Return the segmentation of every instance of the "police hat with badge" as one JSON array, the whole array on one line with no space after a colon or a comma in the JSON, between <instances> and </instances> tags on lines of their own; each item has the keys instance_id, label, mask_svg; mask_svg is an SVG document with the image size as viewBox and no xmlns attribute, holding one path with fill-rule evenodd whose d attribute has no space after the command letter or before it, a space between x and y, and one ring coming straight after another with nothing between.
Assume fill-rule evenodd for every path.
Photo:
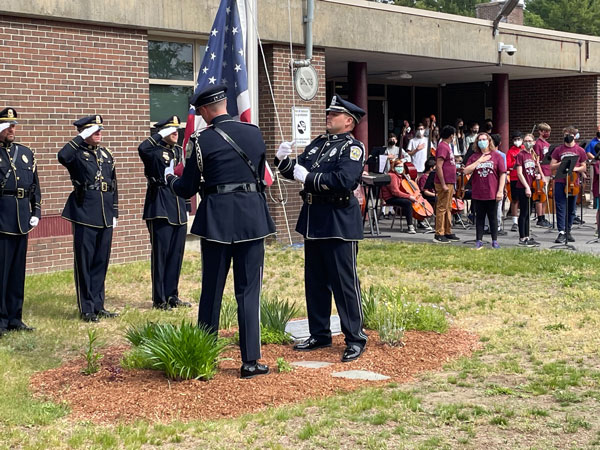
<instances>
[{"instance_id":1,"label":"police hat with badge","mask_svg":"<svg viewBox=\"0 0 600 450\"><path fill-rule=\"evenodd\" d=\"M182 127L181 122L179 116L175 115L174 115L155 123L154 127L158 130L160 130L166 128L172 128L181 129Z\"/></svg>"},{"instance_id":2,"label":"police hat with badge","mask_svg":"<svg viewBox=\"0 0 600 450\"><path fill-rule=\"evenodd\" d=\"M92 116L87 116L79 119L72 124L77 127L78 132L93 126L98 126L100 130L104 129L103 124L103 119L101 115L90 115Z\"/></svg>"},{"instance_id":3,"label":"police hat with badge","mask_svg":"<svg viewBox=\"0 0 600 450\"><path fill-rule=\"evenodd\" d=\"M224 85L215 85L217 86L208 87L194 94L190 99L190 104L196 108L219 102L227 98L227 87ZM196 112L197 116L199 114L197 110Z\"/></svg>"},{"instance_id":4,"label":"police hat with badge","mask_svg":"<svg viewBox=\"0 0 600 450\"><path fill-rule=\"evenodd\" d=\"M0 111L0 124L16 124L18 123L16 119L18 116L16 109L15 109L11 107L7 107Z\"/></svg>"},{"instance_id":5,"label":"police hat with badge","mask_svg":"<svg viewBox=\"0 0 600 450\"><path fill-rule=\"evenodd\" d=\"M345 100L338 95L334 94L331 101L330 106L326 110L326 112L331 112L344 113L348 115L353 118L356 124L358 124L362 118L366 115L365 111L356 105L350 102Z\"/></svg>"}]
</instances>

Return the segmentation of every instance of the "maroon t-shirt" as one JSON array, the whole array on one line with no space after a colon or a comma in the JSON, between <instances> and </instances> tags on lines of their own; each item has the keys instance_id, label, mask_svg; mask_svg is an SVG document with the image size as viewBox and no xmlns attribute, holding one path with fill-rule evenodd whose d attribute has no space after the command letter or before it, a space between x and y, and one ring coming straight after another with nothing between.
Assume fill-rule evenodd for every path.
<instances>
[{"instance_id":1,"label":"maroon t-shirt","mask_svg":"<svg viewBox=\"0 0 600 450\"><path fill-rule=\"evenodd\" d=\"M578 156L578 165L587 161L587 156L584 149L577 144L572 147L568 147L564 144L554 149L552 155L552 159L558 161L562 161L563 158L571 156ZM567 179L563 178L557 179L556 177L555 182L560 182L565 183Z\"/></svg>"},{"instance_id":2,"label":"maroon t-shirt","mask_svg":"<svg viewBox=\"0 0 600 450\"><path fill-rule=\"evenodd\" d=\"M531 187L536 175L536 165L535 161L530 153L524 150L523 150L517 154L515 158L515 169L520 166L522 167L523 175L527 183L528 187ZM524 189L525 187L517 176L516 181L516 187Z\"/></svg>"},{"instance_id":3,"label":"maroon t-shirt","mask_svg":"<svg viewBox=\"0 0 600 450\"><path fill-rule=\"evenodd\" d=\"M471 177L472 187L472 198L476 200L495 200L498 189L499 181L501 175L506 172L506 166L503 157L495 150L490 153L491 158L488 161L478 164ZM467 166L475 162L481 157L481 153L474 153L467 162Z\"/></svg>"},{"instance_id":4,"label":"maroon t-shirt","mask_svg":"<svg viewBox=\"0 0 600 450\"><path fill-rule=\"evenodd\" d=\"M551 176L551 171L550 164L542 164L543 159L550 148L550 144L542 138L538 138L534 145L534 152L538 155L540 162L542 171L544 176Z\"/></svg>"},{"instance_id":5,"label":"maroon t-shirt","mask_svg":"<svg viewBox=\"0 0 600 450\"><path fill-rule=\"evenodd\" d=\"M594 197L600 197L599 188L600 167L600 163L597 162L593 164L593 173L592 188L592 192Z\"/></svg>"},{"instance_id":6,"label":"maroon t-shirt","mask_svg":"<svg viewBox=\"0 0 600 450\"><path fill-rule=\"evenodd\" d=\"M456 181L456 166L453 152L449 145L445 141L440 141L437 148L436 153L436 160L441 157L444 161L442 167L442 171L444 176L444 180L446 184L453 185ZM442 184L438 176L436 171L434 179L434 183Z\"/></svg>"}]
</instances>

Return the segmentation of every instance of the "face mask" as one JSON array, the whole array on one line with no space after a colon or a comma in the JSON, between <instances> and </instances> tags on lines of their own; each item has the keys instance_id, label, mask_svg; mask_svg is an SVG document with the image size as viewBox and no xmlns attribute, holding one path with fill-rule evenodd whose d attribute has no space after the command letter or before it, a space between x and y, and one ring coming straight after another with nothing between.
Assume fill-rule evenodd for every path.
<instances>
[{"instance_id":1,"label":"face mask","mask_svg":"<svg viewBox=\"0 0 600 450\"><path fill-rule=\"evenodd\" d=\"M417 133L416 133L418 137L422 137L424 133L424 130L417 130Z\"/></svg>"},{"instance_id":2,"label":"face mask","mask_svg":"<svg viewBox=\"0 0 600 450\"><path fill-rule=\"evenodd\" d=\"M529 150L532 148L533 148L534 144L533 142L525 142L524 144L526 149Z\"/></svg>"},{"instance_id":3,"label":"face mask","mask_svg":"<svg viewBox=\"0 0 600 450\"><path fill-rule=\"evenodd\" d=\"M600 138L600 132L597 132L596 135L597 138Z\"/></svg>"},{"instance_id":4,"label":"face mask","mask_svg":"<svg viewBox=\"0 0 600 450\"><path fill-rule=\"evenodd\" d=\"M388 142L388 146L390 147L395 146L396 142L393 140L389 140Z\"/></svg>"},{"instance_id":5,"label":"face mask","mask_svg":"<svg viewBox=\"0 0 600 450\"><path fill-rule=\"evenodd\" d=\"M486 149L488 147L489 143L487 140L479 140L477 143L478 147L483 150L484 149Z\"/></svg>"},{"instance_id":6,"label":"face mask","mask_svg":"<svg viewBox=\"0 0 600 450\"><path fill-rule=\"evenodd\" d=\"M564 138L565 143L569 143L568 144L572 143L575 139L575 137L574 136L569 134L570 135L566 135Z\"/></svg>"},{"instance_id":7,"label":"face mask","mask_svg":"<svg viewBox=\"0 0 600 450\"><path fill-rule=\"evenodd\" d=\"M580 138L580 134L578 133L576 133L575 138L575 139L579 139Z\"/></svg>"},{"instance_id":8,"label":"face mask","mask_svg":"<svg viewBox=\"0 0 600 450\"><path fill-rule=\"evenodd\" d=\"M399 165L401 166L396 166L394 169L397 174L402 174L403 172L403 168L404 170L403 166Z\"/></svg>"},{"instance_id":9,"label":"face mask","mask_svg":"<svg viewBox=\"0 0 600 450\"><path fill-rule=\"evenodd\" d=\"M523 142L523 141L518 139L513 142L515 147L521 147L521 146Z\"/></svg>"}]
</instances>

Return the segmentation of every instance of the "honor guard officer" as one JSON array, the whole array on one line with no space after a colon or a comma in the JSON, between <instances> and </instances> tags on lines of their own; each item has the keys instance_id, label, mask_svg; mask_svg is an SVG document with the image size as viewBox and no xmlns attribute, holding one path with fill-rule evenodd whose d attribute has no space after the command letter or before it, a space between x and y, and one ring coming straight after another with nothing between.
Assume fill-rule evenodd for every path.
<instances>
[{"instance_id":1,"label":"honor guard officer","mask_svg":"<svg viewBox=\"0 0 600 450\"><path fill-rule=\"evenodd\" d=\"M41 196L34 152L26 146L14 143L17 113L14 108L5 108L0 113L0 336L11 330L33 331L34 330L23 323L22 318L28 233L38 225L41 214Z\"/></svg>"},{"instance_id":2,"label":"honor guard officer","mask_svg":"<svg viewBox=\"0 0 600 450\"><path fill-rule=\"evenodd\" d=\"M58 161L67 168L74 188L68 198L61 216L72 222L74 245L74 275L78 306L82 321L97 322L100 317L112 318L118 315L104 308L105 294L105 279L110 256L113 231L117 224L118 211L116 174L114 158L108 149L99 145L102 139L103 119L99 114L82 118L72 124L77 127L79 134L65 145L58 153Z\"/></svg>"},{"instance_id":3,"label":"honor guard officer","mask_svg":"<svg viewBox=\"0 0 600 450\"><path fill-rule=\"evenodd\" d=\"M340 318L342 330L345 336L346 348L342 357L343 363L357 359L364 350L367 338L363 330L363 318L359 283L356 266L357 242L363 238L363 231L360 207L352 193L359 183L363 169L365 153L363 144L352 136L351 132L365 114L361 108L334 95L327 111L327 134L316 137L295 160L290 159L292 143L283 142L278 149L275 162L283 176L303 183L303 189L300 193L304 201L295 230L305 237L305 287L310 336L307 340L294 346L295 350L306 351L331 346L330 316L332 291Z\"/></svg>"},{"instance_id":4,"label":"honor guard officer","mask_svg":"<svg viewBox=\"0 0 600 450\"><path fill-rule=\"evenodd\" d=\"M154 125L159 131L141 143L138 149L148 183L144 207L143 218L146 222L150 234L151 250L152 297L153 308L168 310L174 307L191 307L190 303L181 301L178 296L178 286L184 251L187 228L187 213L190 209L190 202L174 194L168 187L164 178L165 169L173 160L177 166L183 159L183 149L177 144L180 121L178 116L172 116L159 122Z\"/></svg>"},{"instance_id":5,"label":"honor guard officer","mask_svg":"<svg viewBox=\"0 0 600 450\"><path fill-rule=\"evenodd\" d=\"M166 169L165 176L173 191L181 197L189 198L202 188L202 199L195 217L191 232L201 237L202 265L202 288L199 307L199 326L207 326L213 333L218 331L222 295L230 265L233 259L235 294L238 305L238 316L241 354L242 358L241 377L246 378L269 373L268 366L256 362L261 358L259 304L264 258L264 238L275 233L275 227L269 213L264 192L265 144L259 128L251 124L238 122L227 114L226 87L221 85L206 89L194 95L190 102L209 126L191 136L187 152L188 158L181 178L172 175L173 167Z\"/></svg>"}]
</instances>

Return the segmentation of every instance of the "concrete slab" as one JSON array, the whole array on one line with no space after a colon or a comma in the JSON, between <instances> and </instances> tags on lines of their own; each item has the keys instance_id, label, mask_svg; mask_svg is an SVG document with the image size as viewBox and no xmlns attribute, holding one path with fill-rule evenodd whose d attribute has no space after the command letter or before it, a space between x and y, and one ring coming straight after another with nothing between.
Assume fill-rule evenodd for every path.
<instances>
[{"instance_id":1,"label":"concrete slab","mask_svg":"<svg viewBox=\"0 0 600 450\"><path fill-rule=\"evenodd\" d=\"M333 364L333 363L321 361L295 361L290 363L290 365L297 367L316 369L327 367Z\"/></svg>"},{"instance_id":2,"label":"concrete slab","mask_svg":"<svg viewBox=\"0 0 600 450\"><path fill-rule=\"evenodd\" d=\"M332 376L335 377L360 380L377 381L386 380L390 378L390 377L377 373L369 371L361 370L351 370L345 371L332 373Z\"/></svg>"},{"instance_id":3,"label":"concrete slab","mask_svg":"<svg viewBox=\"0 0 600 450\"><path fill-rule=\"evenodd\" d=\"M287 323L285 331L289 333L293 338L296 341L307 339L310 335L308 324L308 319L302 319L300 320L293 320ZM341 334L341 329L340 320L338 315L332 315L330 318L330 322L332 335L336 335Z\"/></svg>"}]
</instances>

